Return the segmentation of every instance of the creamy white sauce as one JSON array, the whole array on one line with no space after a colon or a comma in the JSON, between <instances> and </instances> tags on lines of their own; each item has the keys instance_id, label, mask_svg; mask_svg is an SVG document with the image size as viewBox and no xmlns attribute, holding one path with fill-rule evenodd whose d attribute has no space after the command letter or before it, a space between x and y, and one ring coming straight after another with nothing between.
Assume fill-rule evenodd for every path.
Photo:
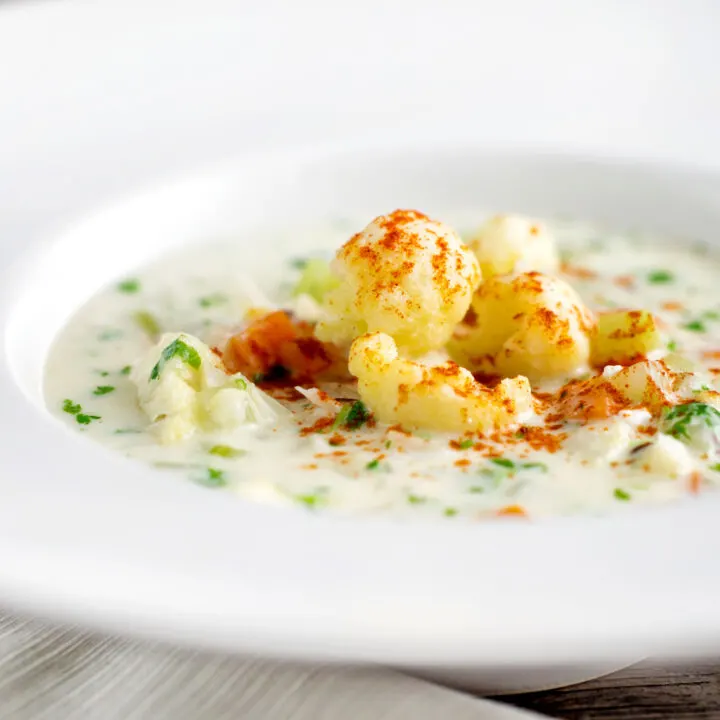
<instances>
[{"instance_id":1,"label":"creamy white sauce","mask_svg":"<svg viewBox=\"0 0 720 720\"><path fill-rule=\"evenodd\" d=\"M253 253L228 243L192 248L138 271L124 293L116 283L91 299L69 322L57 339L46 364L45 390L48 406L64 420L88 436L134 458L211 487L220 487L251 500L354 512L376 510L424 516L486 518L509 506L520 506L531 516L626 509L638 502L664 502L688 494L687 481L625 464L629 447L652 439L636 430L648 420L643 411L629 411L607 421L566 424L567 439L559 451L532 450L524 441L502 448L499 462L472 448L452 447L453 435L416 433L411 436L379 426L345 433L343 445L330 445L331 433L299 434L299 424L309 425L324 412L303 401L291 404L297 418L274 429L243 427L228 433L197 433L185 442L163 446L148 428L148 417L138 408L136 391L123 369L135 363L153 343L137 322L137 312L150 313L164 331L186 332L210 344L219 344L241 324L245 310L255 306L286 307L296 275L291 259L316 255L328 257L361 222L258 242ZM720 305L716 291L720 260L712 251L688 244L672 246L650 236L608 234L582 223L550 222L563 254L574 265L594 271L595 277L566 277L593 310L617 307L648 309L663 320L667 333L684 357L707 366L720 366L720 360L702 358L703 351L720 349ZM720 472L711 469L718 459L696 451L693 461L702 473L704 488L720 483ZM222 457L211 450L226 445L238 451L236 457ZM82 412L63 412L65 401L82 406ZM673 275L667 282L657 282L659 271ZM716 387L712 373L707 381ZM667 309L675 302L681 309Z\"/></svg>"}]
</instances>

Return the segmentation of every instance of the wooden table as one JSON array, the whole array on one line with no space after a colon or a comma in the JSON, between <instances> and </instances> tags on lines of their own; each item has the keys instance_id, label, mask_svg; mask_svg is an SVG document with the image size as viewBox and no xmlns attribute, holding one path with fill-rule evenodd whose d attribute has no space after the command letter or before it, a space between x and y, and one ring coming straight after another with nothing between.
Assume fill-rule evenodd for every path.
<instances>
[{"instance_id":1,"label":"wooden table","mask_svg":"<svg viewBox=\"0 0 720 720\"><path fill-rule=\"evenodd\" d=\"M720 720L720 662L680 666L646 661L604 678L559 690L510 697L498 698L505 702L537 711L550 717L571 720L696 720L700 718Z\"/></svg>"}]
</instances>

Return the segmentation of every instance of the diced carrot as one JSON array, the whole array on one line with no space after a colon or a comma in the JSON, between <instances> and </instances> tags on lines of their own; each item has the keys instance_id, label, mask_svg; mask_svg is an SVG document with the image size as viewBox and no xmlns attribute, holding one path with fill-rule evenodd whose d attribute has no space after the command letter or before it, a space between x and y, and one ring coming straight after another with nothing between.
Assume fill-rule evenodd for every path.
<instances>
[{"instance_id":1,"label":"diced carrot","mask_svg":"<svg viewBox=\"0 0 720 720\"><path fill-rule=\"evenodd\" d=\"M694 494L696 494L700 492L702 481L702 473L695 471L690 475L689 482L689 491Z\"/></svg>"},{"instance_id":2,"label":"diced carrot","mask_svg":"<svg viewBox=\"0 0 720 720\"><path fill-rule=\"evenodd\" d=\"M497 511L496 516L508 516L525 517L529 517L524 509L524 508L518 505L509 505L504 507Z\"/></svg>"}]
</instances>

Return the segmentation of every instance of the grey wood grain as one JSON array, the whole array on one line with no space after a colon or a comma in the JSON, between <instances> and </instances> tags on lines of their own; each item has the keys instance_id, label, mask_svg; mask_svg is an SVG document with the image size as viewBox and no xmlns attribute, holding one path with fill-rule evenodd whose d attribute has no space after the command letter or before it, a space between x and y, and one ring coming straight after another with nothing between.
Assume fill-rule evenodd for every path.
<instances>
[{"instance_id":1,"label":"grey wood grain","mask_svg":"<svg viewBox=\"0 0 720 720\"><path fill-rule=\"evenodd\" d=\"M720 662L684 665L646 661L609 676L568 688L499 699L506 702L560 719L571 720L690 720L706 719L720 720Z\"/></svg>"}]
</instances>

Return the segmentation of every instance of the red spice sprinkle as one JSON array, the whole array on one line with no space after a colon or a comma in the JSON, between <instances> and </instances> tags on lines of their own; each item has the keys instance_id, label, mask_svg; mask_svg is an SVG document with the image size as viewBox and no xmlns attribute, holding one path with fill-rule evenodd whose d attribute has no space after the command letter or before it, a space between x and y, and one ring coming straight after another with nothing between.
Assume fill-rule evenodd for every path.
<instances>
[{"instance_id":1,"label":"red spice sprinkle","mask_svg":"<svg viewBox=\"0 0 720 720\"><path fill-rule=\"evenodd\" d=\"M471 461L469 459L465 458L461 458L457 460L456 460L454 464L459 467L466 467L470 465L471 465Z\"/></svg>"},{"instance_id":2,"label":"red spice sprinkle","mask_svg":"<svg viewBox=\"0 0 720 720\"><path fill-rule=\"evenodd\" d=\"M330 437L328 441L331 446L338 446L343 445L348 441L345 437L339 433L336 433Z\"/></svg>"},{"instance_id":3,"label":"red spice sprinkle","mask_svg":"<svg viewBox=\"0 0 720 720\"><path fill-rule=\"evenodd\" d=\"M327 429L332 426L334 422L334 418L330 417L322 417L315 421L311 426L305 427L300 430L300 435L304 437L311 434L323 432Z\"/></svg>"},{"instance_id":4,"label":"red spice sprinkle","mask_svg":"<svg viewBox=\"0 0 720 720\"><path fill-rule=\"evenodd\" d=\"M316 464L307 464L309 465L305 465L301 466L301 469L310 470L314 470L318 469L318 465Z\"/></svg>"}]
</instances>

